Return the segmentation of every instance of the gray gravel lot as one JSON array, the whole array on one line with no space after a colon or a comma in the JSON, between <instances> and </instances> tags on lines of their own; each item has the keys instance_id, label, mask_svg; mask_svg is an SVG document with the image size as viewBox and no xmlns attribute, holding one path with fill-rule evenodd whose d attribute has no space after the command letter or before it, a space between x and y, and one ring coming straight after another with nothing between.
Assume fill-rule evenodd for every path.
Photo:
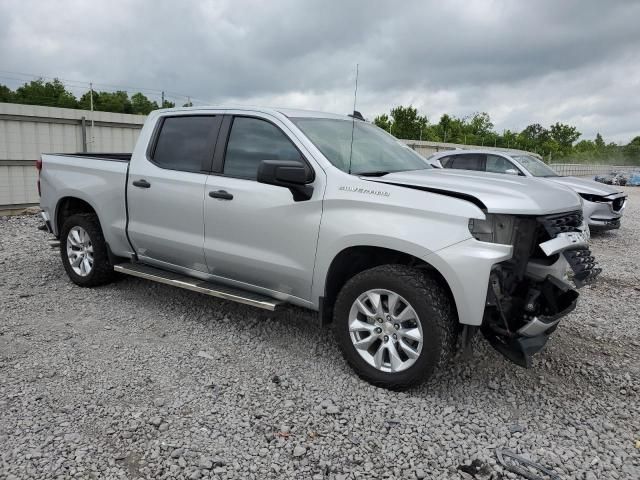
<instances>
[{"instance_id":1,"label":"gray gravel lot","mask_svg":"<svg viewBox=\"0 0 640 480\"><path fill-rule=\"evenodd\" d=\"M0 478L266 478L355 479L386 478L481 479L520 478L497 467L494 449L503 446L554 469L564 479L640 479L640 317L640 188L626 188L631 196L621 230L593 236L593 249L605 271L597 284L583 289L578 308L563 323L530 371L511 365L478 337L472 358L458 358L428 384L413 391L398 393L377 389L359 380L343 361L329 331L316 326L313 315L294 309L275 317L250 308L134 278L125 278L111 285L91 290L74 286L65 275L58 254L45 246L48 235L35 229L40 220L36 216L0 217ZM482 471L472 475L458 469L476 460Z\"/></svg>"}]
</instances>

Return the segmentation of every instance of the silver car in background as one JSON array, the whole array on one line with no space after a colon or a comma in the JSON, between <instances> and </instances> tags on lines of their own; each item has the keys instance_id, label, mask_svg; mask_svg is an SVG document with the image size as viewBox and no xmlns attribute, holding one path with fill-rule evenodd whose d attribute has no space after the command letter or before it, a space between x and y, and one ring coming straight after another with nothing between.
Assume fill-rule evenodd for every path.
<instances>
[{"instance_id":1,"label":"silver car in background","mask_svg":"<svg viewBox=\"0 0 640 480\"><path fill-rule=\"evenodd\" d=\"M621 219L626 203L626 194L616 186L607 185L587 179L559 175L548 165L534 156L524 153L510 153L493 150L479 150L459 150L438 152L427 158L428 163L435 167L507 174L530 177L545 178L552 182L566 186L578 193L583 200L583 214L585 220L591 229L609 230L619 228Z\"/></svg>"}]
</instances>

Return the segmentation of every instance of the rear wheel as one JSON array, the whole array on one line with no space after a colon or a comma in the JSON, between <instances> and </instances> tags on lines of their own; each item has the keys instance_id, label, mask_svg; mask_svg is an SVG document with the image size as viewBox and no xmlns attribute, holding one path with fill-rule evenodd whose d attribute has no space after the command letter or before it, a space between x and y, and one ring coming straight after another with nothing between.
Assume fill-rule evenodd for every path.
<instances>
[{"instance_id":1,"label":"rear wheel","mask_svg":"<svg viewBox=\"0 0 640 480\"><path fill-rule=\"evenodd\" d=\"M377 386L394 389L404 389L418 384L429 378L437 368L449 358L454 347L456 321L448 294L433 278L416 269L402 265L383 265L360 273L349 280L339 293L334 310L334 330L337 340L345 358L360 377Z\"/></svg>"},{"instance_id":2,"label":"rear wheel","mask_svg":"<svg viewBox=\"0 0 640 480\"><path fill-rule=\"evenodd\" d=\"M69 217L64 223L60 233L60 252L62 261L67 274L74 283L83 287L90 287L104 284L110 282L114 277L115 273L109 259L106 245L97 216L93 214L76 214Z\"/></svg>"}]
</instances>

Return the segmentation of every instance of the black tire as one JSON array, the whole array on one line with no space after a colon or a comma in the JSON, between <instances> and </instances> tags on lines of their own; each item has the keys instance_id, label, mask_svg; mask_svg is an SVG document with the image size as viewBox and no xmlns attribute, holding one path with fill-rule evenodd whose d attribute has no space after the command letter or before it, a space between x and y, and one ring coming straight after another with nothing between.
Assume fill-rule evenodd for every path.
<instances>
[{"instance_id":1,"label":"black tire","mask_svg":"<svg viewBox=\"0 0 640 480\"><path fill-rule=\"evenodd\" d=\"M412 387L424 382L441 366L449 360L454 350L457 337L457 320L450 297L445 289L428 274L414 268L402 265L383 265L362 272L354 276L344 285L337 298L334 309L333 325L335 337L346 360L360 377L373 385L394 390L400 390ZM349 312L356 299L365 292L374 289L385 289L397 293L409 302L419 317L423 333L423 341L422 352L413 365L401 371L393 373L384 372L367 363L360 355L352 343L349 330Z\"/></svg>"},{"instance_id":2,"label":"black tire","mask_svg":"<svg viewBox=\"0 0 640 480\"><path fill-rule=\"evenodd\" d=\"M97 216L94 214L81 213L70 216L64 223L60 233L60 254L63 265L70 279L77 285L83 287L92 287L110 283L115 277L113 266L110 261L105 240ZM67 254L67 243L69 231L76 226L82 227L86 231L90 238L93 249L93 266L88 275L82 276L76 273L73 269Z\"/></svg>"}]
</instances>

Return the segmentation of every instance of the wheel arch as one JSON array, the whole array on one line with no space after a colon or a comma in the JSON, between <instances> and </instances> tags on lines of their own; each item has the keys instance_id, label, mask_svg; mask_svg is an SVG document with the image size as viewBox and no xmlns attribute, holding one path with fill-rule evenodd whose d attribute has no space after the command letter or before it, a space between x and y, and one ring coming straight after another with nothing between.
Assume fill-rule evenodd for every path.
<instances>
[{"instance_id":1,"label":"wheel arch","mask_svg":"<svg viewBox=\"0 0 640 480\"><path fill-rule=\"evenodd\" d=\"M452 307L457 318L456 302L452 291L447 281L440 271L423 259L401 251L378 246L366 245L357 245L344 248L332 260L326 274L322 291L323 295L320 301L320 310L321 322L325 324L330 323L333 315L333 307L338 294L346 282L356 274L374 267L387 264L398 264L410 266L430 274L446 291L450 299Z\"/></svg>"},{"instance_id":2,"label":"wheel arch","mask_svg":"<svg viewBox=\"0 0 640 480\"><path fill-rule=\"evenodd\" d=\"M97 211L91 203L84 199L74 196L65 196L58 201L56 205L55 216L55 223L57 235L60 236L63 224L72 215L79 213L88 213L95 214L98 219L99 224L101 222Z\"/></svg>"}]
</instances>

